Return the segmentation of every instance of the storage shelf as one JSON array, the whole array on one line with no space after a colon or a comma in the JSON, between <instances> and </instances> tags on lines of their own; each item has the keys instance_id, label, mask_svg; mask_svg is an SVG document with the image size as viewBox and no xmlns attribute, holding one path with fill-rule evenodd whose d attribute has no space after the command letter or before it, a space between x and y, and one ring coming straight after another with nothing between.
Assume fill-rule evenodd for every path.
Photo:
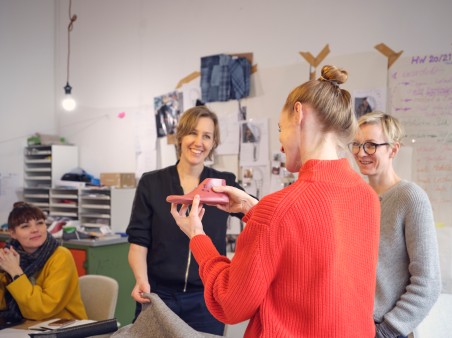
<instances>
[{"instance_id":1,"label":"storage shelf","mask_svg":"<svg viewBox=\"0 0 452 338\"><path fill-rule=\"evenodd\" d=\"M61 216L76 217L78 216L77 212L70 212L56 211L52 211L51 209L50 214L52 216Z\"/></svg>"},{"instance_id":2,"label":"storage shelf","mask_svg":"<svg viewBox=\"0 0 452 338\"><path fill-rule=\"evenodd\" d=\"M83 199L96 200L110 200L110 196L108 195L102 194L98 194L100 195L81 195L82 200Z\"/></svg>"},{"instance_id":3,"label":"storage shelf","mask_svg":"<svg viewBox=\"0 0 452 338\"><path fill-rule=\"evenodd\" d=\"M110 226L110 224L93 223L85 222L81 224L82 226L89 227L94 227L99 228L103 226Z\"/></svg>"},{"instance_id":4,"label":"storage shelf","mask_svg":"<svg viewBox=\"0 0 452 338\"><path fill-rule=\"evenodd\" d=\"M99 218L110 219L111 217L111 215L109 214L88 214L81 212L83 213L80 213L81 218L85 217L86 218Z\"/></svg>"},{"instance_id":5,"label":"storage shelf","mask_svg":"<svg viewBox=\"0 0 452 338\"><path fill-rule=\"evenodd\" d=\"M75 208L77 209L78 207L76 203L72 204L66 203L52 203L51 201L50 206L53 207L70 208Z\"/></svg>"},{"instance_id":6,"label":"storage shelf","mask_svg":"<svg viewBox=\"0 0 452 338\"><path fill-rule=\"evenodd\" d=\"M78 195L76 194L51 194L52 199L53 198L60 199L74 199L78 200Z\"/></svg>"},{"instance_id":7,"label":"storage shelf","mask_svg":"<svg viewBox=\"0 0 452 338\"><path fill-rule=\"evenodd\" d=\"M47 199L49 198L49 194L24 194L24 197L29 198L35 198L37 199L42 198L40 199L44 198L48 198Z\"/></svg>"},{"instance_id":8,"label":"storage shelf","mask_svg":"<svg viewBox=\"0 0 452 338\"><path fill-rule=\"evenodd\" d=\"M99 188L86 186L84 182L66 181L60 180L64 175L74 168L78 167L78 150L77 146L61 145L38 145L24 147L24 188L23 192L24 200L37 206L48 212L51 217L67 217L74 220L78 220L82 226L93 227L109 226L114 232L124 232L129 222L135 189L131 188L116 189L108 187Z\"/></svg>"},{"instance_id":9,"label":"storage shelf","mask_svg":"<svg viewBox=\"0 0 452 338\"><path fill-rule=\"evenodd\" d=\"M63 174L78 166L78 147L69 145L33 145L24 148L24 200L49 211L52 216L56 216L55 210L49 210L49 207L55 207L61 200L55 200L50 193L52 187L57 179L60 179ZM77 204L73 205L64 205L64 208L68 208L73 210L77 208ZM72 210L69 217L77 217ZM78 204L78 197L76 193L75 200ZM57 216L68 216L66 213ZM68 197L65 199L72 199Z\"/></svg>"},{"instance_id":10,"label":"storage shelf","mask_svg":"<svg viewBox=\"0 0 452 338\"><path fill-rule=\"evenodd\" d=\"M51 179L51 177L49 176L27 176L26 175L25 180L46 180L50 181Z\"/></svg>"},{"instance_id":11,"label":"storage shelf","mask_svg":"<svg viewBox=\"0 0 452 338\"><path fill-rule=\"evenodd\" d=\"M91 204L83 204L82 203L81 208L92 209L110 209L110 205Z\"/></svg>"},{"instance_id":12,"label":"storage shelf","mask_svg":"<svg viewBox=\"0 0 452 338\"><path fill-rule=\"evenodd\" d=\"M28 172L51 172L51 168L41 168L35 167L37 168L26 168L25 170L26 174Z\"/></svg>"},{"instance_id":13,"label":"storage shelf","mask_svg":"<svg viewBox=\"0 0 452 338\"><path fill-rule=\"evenodd\" d=\"M43 208L45 208L43 207L47 208L49 207L49 203L45 202L29 202L31 203L35 206Z\"/></svg>"},{"instance_id":14,"label":"storage shelf","mask_svg":"<svg viewBox=\"0 0 452 338\"><path fill-rule=\"evenodd\" d=\"M50 159L26 159L25 162L27 164L31 164L42 163L51 164L52 162L52 160Z\"/></svg>"},{"instance_id":15,"label":"storage shelf","mask_svg":"<svg viewBox=\"0 0 452 338\"><path fill-rule=\"evenodd\" d=\"M49 150L40 150L36 148L29 148L25 150L25 154L26 156L43 155L51 155L51 151Z\"/></svg>"}]
</instances>

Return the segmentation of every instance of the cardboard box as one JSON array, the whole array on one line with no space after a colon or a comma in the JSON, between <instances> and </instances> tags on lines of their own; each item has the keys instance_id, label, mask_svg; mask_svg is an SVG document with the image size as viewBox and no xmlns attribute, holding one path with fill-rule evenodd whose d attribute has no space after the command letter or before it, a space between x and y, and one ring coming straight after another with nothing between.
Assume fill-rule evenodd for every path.
<instances>
[{"instance_id":1,"label":"cardboard box","mask_svg":"<svg viewBox=\"0 0 452 338\"><path fill-rule=\"evenodd\" d=\"M118 188L133 188L136 186L136 182L135 173L101 173L100 176L100 181L101 185L106 186L112 186Z\"/></svg>"}]
</instances>

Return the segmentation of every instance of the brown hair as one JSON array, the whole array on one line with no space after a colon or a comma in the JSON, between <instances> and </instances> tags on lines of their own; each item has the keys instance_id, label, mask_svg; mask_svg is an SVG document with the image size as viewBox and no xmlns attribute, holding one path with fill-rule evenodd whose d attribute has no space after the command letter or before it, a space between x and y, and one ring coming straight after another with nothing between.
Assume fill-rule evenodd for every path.
<instances>
[{"instance_id":1,"label":"brown hair","mask_svg":"<svg viewBox=\"0 0 452 338\"><path fill-rule=\"evenodd\" d=\"M44 212L39 208L31 204L24 202L20 201L14 203L13 208L8 217L8 229L13 230L21 224L29 222L31 220L37 220L46 219Z\"/></svg>"},{"instance_id":2,"label":"brown hair","mask_svg":"<svg viewBox=\"0 0 452 338\"><path fill-rule=\"evenodd\" d=\"M216 114L204 106L196 106L185 111L182 115L177 126L176 133L177 144L176 144L178 159L181 154L181 148L182 138L187 135L188 135L195 129L200 118L206 117L211 119L214 124L213 143L213 147L208 156L208 159L211 159L214 151L220 143L220 133L218 119Z\"/></svg>"},{"instance_id":3,"label":"brown hair","mask_svg":"<svg viewBox=\"0 0 452 338\"><path fill-rule=\"evenodd\" d=\"M320 79L314 80L310 80L293 89L287 98L283 109L292 113L296 102L307 104L311 106L317 114L317 118L323 126L323 132L335 132L342 141L346 143L354 137L357 126L356 119L352 109L351 95L348 91L339 87L339 85L345 83L348 78L348 73L344 70L331 65L327 65L322 68Z\"/></svg>"}]
</instances>

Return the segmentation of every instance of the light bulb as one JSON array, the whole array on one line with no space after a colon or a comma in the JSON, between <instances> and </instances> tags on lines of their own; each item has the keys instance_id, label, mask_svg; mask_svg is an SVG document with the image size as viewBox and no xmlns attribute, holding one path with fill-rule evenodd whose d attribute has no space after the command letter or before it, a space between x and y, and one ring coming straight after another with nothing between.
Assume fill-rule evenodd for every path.
<instances>
[{"instance_id":1,"label":"light bulb","mask_svg":"<svg viewBox=\"0 0 452 338\"><path fill-rule=\"evenodd\" d=\"M76 103L74 99L73 99L71 95L66 95L66 96L62 102L63 109L67 111L73 111L76 107Z\"/></svg>"},{"instance_id":2,"label":"light bulb","mask_svg":"<svg viewBox=\"0 0 452 338\"><path fill-rule=\"evenodd\" d=\"M65 97L62 102L63 109L67 111L73 111L76 107L76 103L74 99L72 98L71 93L72 88L68 82L64 88L66 96Z\"/></svg>"}]
</instances>

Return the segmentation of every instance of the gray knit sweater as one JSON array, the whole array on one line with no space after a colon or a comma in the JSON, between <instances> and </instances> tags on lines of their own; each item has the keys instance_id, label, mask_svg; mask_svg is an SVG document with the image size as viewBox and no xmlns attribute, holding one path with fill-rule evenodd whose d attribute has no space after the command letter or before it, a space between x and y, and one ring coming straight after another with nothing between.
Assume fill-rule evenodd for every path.
<instances>
[{"instance_id":1,"label":"gray knit sweater","mask_svg":"<svg viewBox=\"0 0 452 338\"><path fill-rule=\"evenodd\" d=\"M436 232L431 205L426 192L414 183L403 180L381 195L381 231L374 312L374 320L381 324L377 326L377 337L396 337L400 335L408 336L426 316L436 301L441 291L441 282Z\"/></svg>"}]
</instances>

